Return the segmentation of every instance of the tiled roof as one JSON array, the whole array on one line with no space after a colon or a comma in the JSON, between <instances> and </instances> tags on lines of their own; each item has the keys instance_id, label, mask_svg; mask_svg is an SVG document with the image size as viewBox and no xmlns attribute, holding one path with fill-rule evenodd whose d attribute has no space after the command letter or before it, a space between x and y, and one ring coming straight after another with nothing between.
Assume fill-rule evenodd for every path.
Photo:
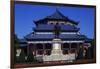
<instances>
[{"instance_id":1,"label":"tiled roof","mask_svg":"<svg viewBox=\"0 0 100 69\"><path fill-rule=\"evenodd\" d=\"M45 21L49 19L50 20L62 20L70 22L76 25L79 23L75 21L74 21L63 15L60 11L56 10L53 14L42 19L35 21L33 21L37 24L42 22L46 22ZM46 23L44 23L44 24L45 24Z\"/></svg>"},{"instance_id":2,"label":"tiled roof","mask_svg":"<svg viewBox=\"0 0 100 69\"><path fill-rule=\"evenodd\" d=\"M52 24L40 24L34 29L37 30L41 30L39 31L44 30L54 30L54 25ZM66 25L60 24L62 25L59 25L61 29L61 31L65 30L66 31L78 31L80 29L76 27L71 25Z\"/></svg>"},{"instance_id":3,"label":"tiled roof","mask_svg":"<svg viewBox=\"0 0 100 69\"><path fill-rule=\"evenodd\" d=\"M50 30L54 29L54 25L48 24L39 24L36 28L36 29L40 29L43 30L41 29L48 30L50 29Z\"/></svg>"},{"instance_id":4,"label":"tiled roof","mask_svg":"<svg viewBox=\"0 0 100 69\"><path fill-rule=\"evenodd\" d=\"M27 43L26 39L19 39L20 47L24 47L27 46Z\"/></svg>"},{"instance_id":5,"label":"tiled roof","mask_svg":"<svg viewBox=\"0 0 100 69\"><path fill-rule=\"evenodd\" d=\"M84 35L70 34L71 35L67 34L63 34L59 36L59 38L64 39L70 39L68 40L73 39L77 39L75 40L81 39L85 39L87 37Z\"/></svg>"},{"instance_id":6,"label":"tiled roof","mask_svg":"<svg viewBox=\"0 0 100 69\"><path fill-rule=\"evenodd\" d=\"M94 40L92 39L89 38L85 39L85 41L86 43L91 42Z\"/></svg>"},{"instance_id":7,"label":"tiled roof","mask_svg":"<svg viewBox=\"0 0 100 69\"><path fill-rule=\"evenodd\" d=\"M26 44L20 43L20 47L24 47L28 45Z\"/></svg>"},{"instance_id":8,"label":"tiled roof","mask_svg":"<svg viewBox=\"0 0 100 69\"><path fill-rule=\"evenodd\" d=\"M53 34L31 34L25 37L27 39L37 40L35 39L39 40L43 39L42 40L48 39L49 40L55 38L55 35ZM60 34L59 37L60 38L63 40L64 39L65 40L69 40L73 39L77 40L84 39L87 37L83 35L71 34Z\"/></svg>"},{"instance_id":9,"label":"tiled roof","mask_svg":"<svg viewBox=\"0 0 100 69\"><path fill-rule=\"evenodd\" d=\"M54 37L54 35L50 34L30 34L25 37L27 39L53 39Z\"/></svg>"},{"instance_id":10,"label":"tiled roof","mask_svg":"<svg viewBox=\"0 0 100 69\"><path fill-rule=\"evenodd\" d=\"M51 19L58 19L67 20L67 16L66 18L62 13L57 10L56 9L56 13L55 11L52 15L46 17L46 18Z\"/></svg>"},{"instance_id":11,"label":"tiled roof","mask_svg":"<svg viewBox=\"0 0 100 69\"><path fill-rule=\"evenodd\" d=\"M19 39L19 42L25 44L27 43L26 39Z\"/></svg>"},{"instance_id":12,"label":"tiled roof","mask_svg":"<svg viewBox=\"0 0 100 69\"><path fill-rule=\"evenodd\" d=\"M74 27L76 26L68 25L60 25L62 30L78 30L78 28Z\"/></svg>"}]
</instances>

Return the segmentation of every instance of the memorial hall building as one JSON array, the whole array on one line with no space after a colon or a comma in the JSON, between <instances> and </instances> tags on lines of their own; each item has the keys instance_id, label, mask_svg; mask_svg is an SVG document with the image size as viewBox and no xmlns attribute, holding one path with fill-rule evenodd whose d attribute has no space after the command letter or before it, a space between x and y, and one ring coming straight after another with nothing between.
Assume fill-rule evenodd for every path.
<instances>
[{"instance_id":1,"label":"memorial hall building","mask_svg":"<svg viewBox=\"0 0 100 69\"><path fill-rule=\"evenodd\" d=\"M23 38L25 39L20 39L20 47L24 49L25 49L26 53L29 54L31 52L36 59L38 60L42 60L43 62L58 61L73 61L77 59L81 55L83 55L80 57L84 57L86 55L86 51L87 51L90 46L91 48L91 39L87 37L87 36L80 33L80 28L77 27L79 23L80 22L77 22L64 15L58 10L57 10L52 14L50 15L45 17L45 18L37 20L34 20L33 23L35 23L36 27L33 28L33 31L28 34L27 33L25 37ZM80 54L80 50L82 53L83 54Z\"/></svg>"}]
</instances>

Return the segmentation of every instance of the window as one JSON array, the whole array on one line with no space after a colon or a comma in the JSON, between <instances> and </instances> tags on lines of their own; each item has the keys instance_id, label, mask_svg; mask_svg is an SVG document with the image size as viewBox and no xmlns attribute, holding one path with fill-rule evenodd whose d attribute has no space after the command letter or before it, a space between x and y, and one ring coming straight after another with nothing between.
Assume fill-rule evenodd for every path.
<instances>
[{"instance_id":1,"label":"window","mask_svg":"<svg viewBox=\"0 0 100 69\"><path fill-rule=\"evenodd\" d=\"M63 50L63 54L66 55L64 54L68 54L68 50Z\"/></svg>"},{"instance_id":2,"label":"window","mask_svg":"<svg viewBox=\"0 0 100 69\"><path fill-rule=\"evenodd\" d=\"M77 43L72 43L71 46L71 48L77 48L78 44L77 46Z\"/></svg>"},{"instance_id":3,"label":"window","mask_svg":"<svg viewBox=\"0 0 100 69\"><path fill-rule=\"evenodd\" d=\"M70 47L71 46L67 43L63 43L65 44L62 44L62 50L64 55L67 54L68 54L68 50Z\"/></svg>"},{"instance_id":4,"label":"window","mask_svg":"<svg viewBox=\"0 0 100 69\"><path fill-rule=\"evenodd\" d=\"M51 54L51 50L45 50L45 55L50 55Z\"/></svg>"},{"instance_id":5,"label":"window","mask_svg":"<svg viewBox=\"0 0 100 69\"><path fill-rule=\"evenodd\" d=\"M44 51L45 55L50 55L51 54L52 44L48 43L46 43L44 49L45 47L45 53Z\"/></svg>"},{"instance_id":6,"label":"window","mask_svg":"<svg viewBox=\"0 0 100 69\"><path fill-rule=\"evenodd\" d=\"M77 51L75 49L71 49L70 53L75 53Z\"/></svg>"},{"instance_id":7,"label":"window","mask_svg":"<svg viewBox=\"0 0 100 69\"><path fill-rule=\"evenodd\" d=\"M64 43L63 45L62 43L62 49L69 49L69 44L68 43Z\"/></svg>"},{"instance_id":8,"label":"window","mask_svg":"<svg viewBox=\"0 0 100 69\"><path fill-rule=\"evenodd\" d=\"M36 49L38 50L39 49L43 49L43 45L41 44L36 44Z\"/></svg>"},{"instance_id":9,"label":"window","mask_svg":"<svg viewBox=\"0 0 100 69\"><path fill-rule=\"evenodd\" d=\"M46 44L45 45L45 49L52 49L52 45L48 43Z\"/></svg>"},{"instance_id":10,"label":"window","mask_svg":"<svg viewBox=\"0 0 100 69\"><path fill-rule=\"evenodd\" d=\"M38 50L37 53L39 55L43 55L44 51L42 50Z\"/></svg>"}]
</instances>

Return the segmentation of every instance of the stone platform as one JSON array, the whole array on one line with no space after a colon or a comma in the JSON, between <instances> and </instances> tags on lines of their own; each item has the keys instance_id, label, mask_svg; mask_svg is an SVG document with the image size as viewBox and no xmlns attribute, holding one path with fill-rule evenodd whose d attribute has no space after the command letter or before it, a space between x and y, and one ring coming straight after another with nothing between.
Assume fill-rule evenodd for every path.
<instances>
[{"instance_id":1,"label":"stone platform","mask_svg":"<svg viewBox=\"0 0 100 69\"><path fill-rule=\"evenodd\" d=\"M61 39L53 39L52 44L53 42L53 48L51 54L52 55L47 56L49 55L44 55L43 57L43 61L55 61L68 60L70 61L75 60L75 54L70 54L64 55L62 54L61 45L62 42Z\"/></svg>"}]
</instances>

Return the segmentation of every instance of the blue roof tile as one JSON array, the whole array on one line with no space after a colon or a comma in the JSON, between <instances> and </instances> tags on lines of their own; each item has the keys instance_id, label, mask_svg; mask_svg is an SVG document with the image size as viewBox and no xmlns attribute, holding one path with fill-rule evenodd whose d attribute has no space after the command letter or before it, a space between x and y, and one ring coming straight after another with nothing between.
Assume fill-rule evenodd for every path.
<instances>
[{"instance_id":1,"label":"blue roof tile","mask_svg":"<svg viewBox=\"0 0 100 69\"><path fill-rule=\"evenodd\" d=\"M19 39L19 42L22 43L26 43L27 42L26 39Z\"/></svg>"},{"instance_id":2,"label":"blue roof tile","mask_svg":"<svg viewBox=\"0 0 100 69\"><path fill-rule=\"evenodd\" d=\"M94 41L92 40L94 39L87 38L85 40L86 43Z\"/></svg>"},{"instance_id":3,"label":"blue roof tile","mask_svg":"<svg viewBox=\"0 0 100 69\"><path fill-rule=\"evenodd\" d=\"M46 18L51 19L60 19L67 20L67 16L66 18L62 13L60 13L57 9L56 12L51 15L46 17Z\"/></svg>"},{"instance_id":4,"label":"blue roof tile","mask_svg":"<svg viewBox=\"0 0 100 69\"><path fill-rule=\"evenodd\" d=\"M67 34L62 34L64 35L60 35L59 38L64 39L85 39L87 37L83 35L70 34L71 35Z\"/></svg>"},{"instance_id":5,"label":"blue roof tile","mask_svg":"<svg viewBox=\"0 0 100 69\"><path fill-rule=\"evenodd\" d=\"M27 36L24 38L30 39L34 39L32 40L37 39L39 39L37 40L42 39L52 39L56 36L53 34L31 34ZM87 37L83 35L72 34L68 35L70 34L61 34L60 33L59 38L64 39L70 39L68 40L73 39L77 39L75 40L79 39L83 39L87 38Z\"/></svg>"},{"instance_id":6,"label":"blue roof tile","mask_svg":"<svg viewBox=\"0 0 100 69\"><path fill-rule=\"evenodd\" d=\"M46 29L44 30L49 29L54 29L54 25L46 24L39 24L37 27L37 29Z\"/></svg>"},{"instance_id":7,"label":"blue roof tile","mask_svg":"<svg viewBox=\"0 0 100 69\"><path fill-rule=\"evenodd\" d=\"M78 30L78 28L74 27L76 26L68 25L60 25L62 30Z\"/></svg>"},{"instance_id":8,"label":"blue roof tile","mask_svg":"<svg viewBox=\"0 0 100 69\"><path fill-rule=\"evenodd\" d=\"M78 25L78 22L74 21L63 15L60 11L56 10L53 14L48 16L43 19L38 20L34 21L36 24L36 25L42 22L46 22L45 21L49 19L50 20L62 20L70 22L73 24ZM46 23L44 23L44 24L45 24Z\"/></svg>"},{"instance_id":9,"label":"blue roof tile","mask_svg":"<svg viewBox=\"0 0 100 69\"><path fill-rule=\"evenodd\" d=\"M34 29L39 30L54 30L54 25L52 24L40 24ZM79 30L79 28L78 28L73 25L65 25L61 24L59 25L61 28L61 30L67 30L65 31L75 30Z\"/></svg>"},{"instance_id":10,"label":"blue roof tile","mask_svg":"<svg viewBox=\"0 0 100 69\"><path fill-rule=\"evenodd\" d=\"M20 47L24 47L28 45L26 44L21 44L20 42Z\"/></svg>"},{"instance_id":11,"label":"blue roof tile","mask_svg":"<svg viewBox=\"0 0 100 69\"><path fill-rule=\"evenodd\" d=\"M54 35L48 34L32 34L28 35L24 38L31 39L50 39L54 38Z\"/></svg>"}]
</instances>

